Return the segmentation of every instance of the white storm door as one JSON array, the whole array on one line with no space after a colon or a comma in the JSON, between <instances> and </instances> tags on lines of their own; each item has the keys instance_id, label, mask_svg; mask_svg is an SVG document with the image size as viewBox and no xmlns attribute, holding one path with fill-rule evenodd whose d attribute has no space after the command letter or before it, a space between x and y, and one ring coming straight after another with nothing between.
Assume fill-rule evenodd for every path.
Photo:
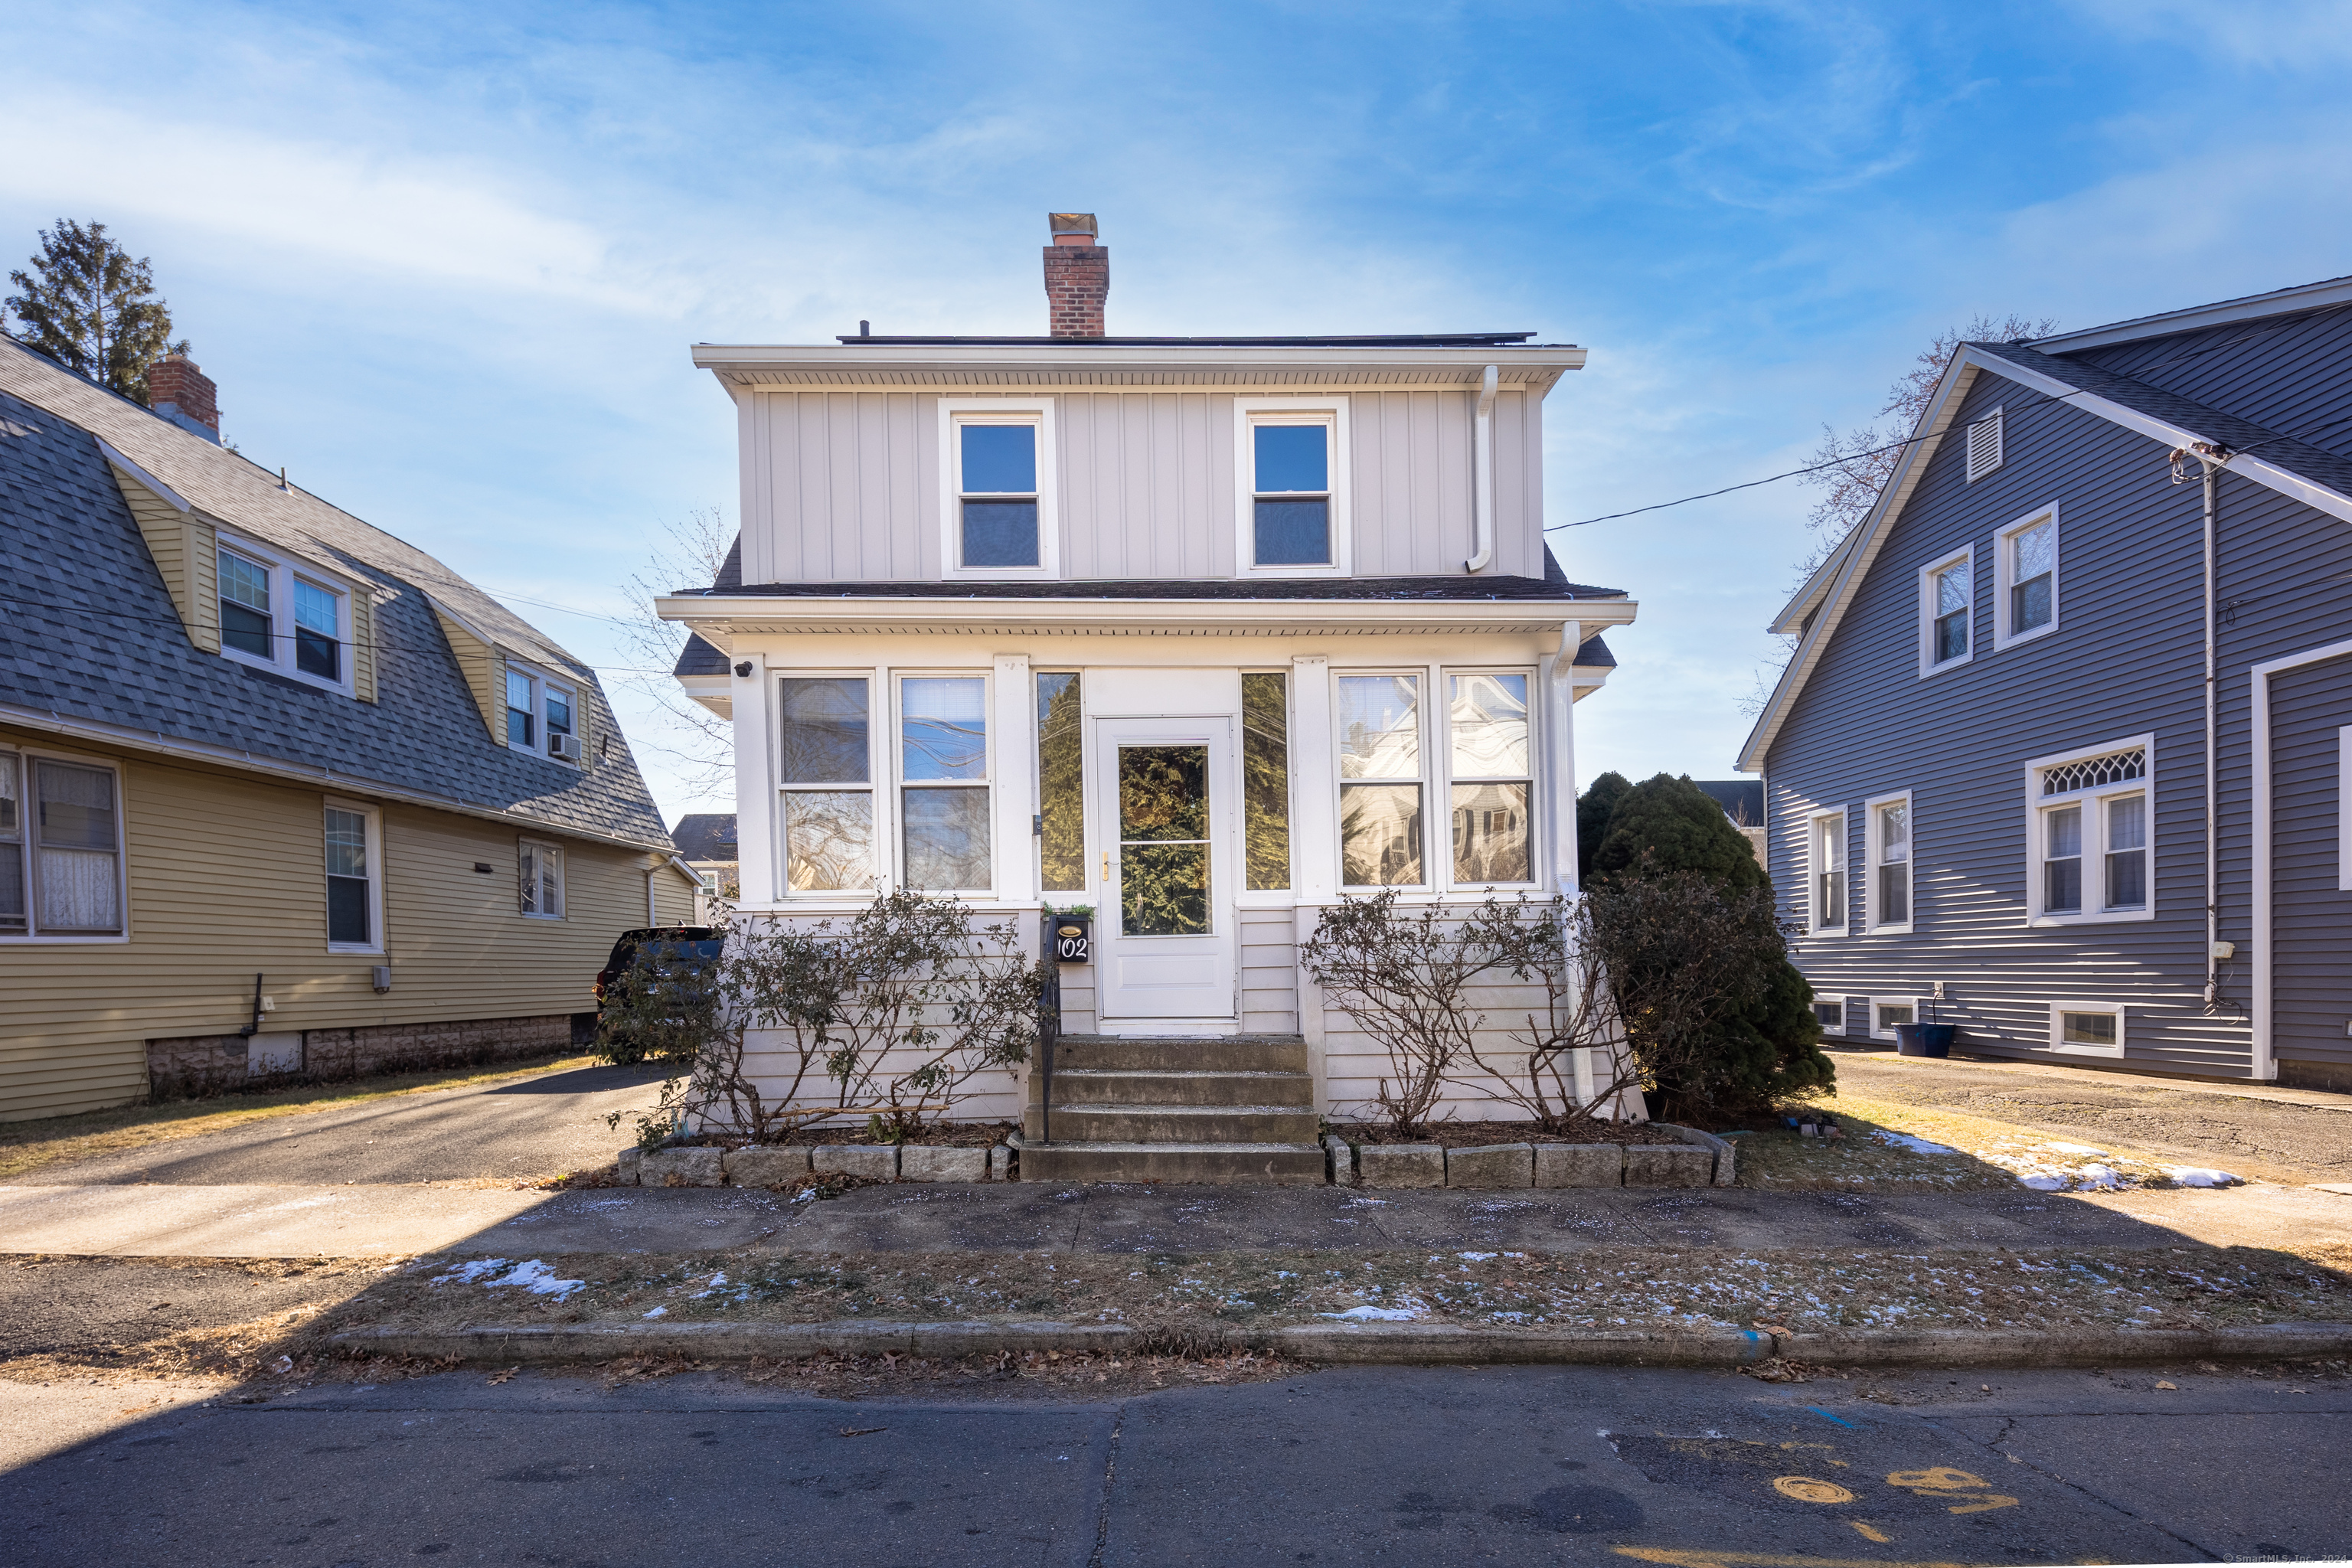
<instances>
[{"instance_id":1,"label":"white storm door","mask_svg":"<svg viewBox=\"0 0 2352 1568\"><path fill-rule=\"evenodd\" d=\"M1101 1016L1105 1022L1155 1020L1231 1026L1237 1018L1235 980L1236 807L1231 716L1201 718L1104 718L1094 721L1097 820L1102 824L1102 906L1096 923Z\"/></svg>"}]
</instances>

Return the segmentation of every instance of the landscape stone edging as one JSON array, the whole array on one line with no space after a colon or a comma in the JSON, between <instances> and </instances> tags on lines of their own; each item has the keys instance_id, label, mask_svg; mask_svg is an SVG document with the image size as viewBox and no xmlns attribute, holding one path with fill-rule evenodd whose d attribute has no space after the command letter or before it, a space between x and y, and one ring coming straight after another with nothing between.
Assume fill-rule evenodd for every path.
<instances>
[{"instance_id":1,"label":"landscape stone edging","mask_svg":"<svg viewBox=\"0 0 2352 1568\"><path fill-rule=\"evenodd\" d=\"M1674 1133L1685 1142L1708 1148L1715 1155L1711 1184L1717 1187L1727 1187L1735 1184L1737 1147L1727 1140L1695 1128L1662 1122L1652 1122L1651 1126Z\"/></svg>"},{"instance_id":2,"label":"landscape stone edging","mask_svg":"<svg viewBox=\"0 0 2352 1568\"><path fill-rule=\"evenodd\" d=\"M1648 1187L1729 1186L1736 1175L1736 1147L1710 1133L1674 1124L1652 1124L1678 1137L1678 1145L1505 1143L1451 1149L1433 1143L1391 1144L1351 1143L1337 1133L1325 1136L1326 1148L1343 1143L1353 1152L1354 1184L1366 1187L1493 1189L1496 1186L1560 1188L1613 1185ZM1482 1157L1462 1162L1468 1170L1486 1176L1523 1152L1528 1156L1529 1181L1454 1180L1454 1165L1459 1156ZM1606 1166L1607 1158L1594 1159L1594 1151L1612 1151L1618 1171L1614 1181L1544 1181L1546 1165L1563 1174L1583 1166ZM1706 1180L1635 1180L1638 1165L1653 1165L1696 1173L1690 1152L1704 1148L1709 1154ZM1633 1156L1643 1149L1657 1158L1637 1162Z\"/></svg>"},{"instance_id":3,"label":"landscape stone edging","mask_svg":"<svg viewBox=\"0 0 2352 1568\"><path fill-rule=\"evenodd\" d=\"M736 1150L684 1144L673 1137L653 1146L630 1145L617 1152L613 1169L616 1184L669 1185L674 1175L678 1185L714 1186L728 1184L770 1186L793 1173L835 1172L882 1180L981 1184L1015 1180L1015 1147L1002 1143L989 1146L874 1145L757 1146ZM740 1167L753 1164L782 1167L756 1174L748 1183L733 1183ZM905 1169L908 1153L918 1155L916 1174Z\"/></svg>"},{"instance_id":4,"label":"landscape stone edging","mask_svg":"<svg viewBox=\"0 0 2352 1568\"><path fill-rule=\"evenodd\" d=\"M1829 1333L1781 1333L1715 1327L1544 1331L1442 1324L1316 1323L1234 1334L1230 1344L1331 1364L1561 1364L1740 1366L1783 1356L1839 1366L2028 1368L2210 1359L2304 1359L2352 1352L2352 1322L2289 1322L2203 1330L1889 1330ZM1127 1325L1026 1321L842 1321L817 1323L751 1322L487 1325L446 1331L379 1326L348 1331L330 1340L339 1349L370 1353L543 1364L649 1354L674 1354L723 1361L889 1352L947 1356L1045 1351L1139 1353L1139 1331Z\"/></svg>"}]
</instances>

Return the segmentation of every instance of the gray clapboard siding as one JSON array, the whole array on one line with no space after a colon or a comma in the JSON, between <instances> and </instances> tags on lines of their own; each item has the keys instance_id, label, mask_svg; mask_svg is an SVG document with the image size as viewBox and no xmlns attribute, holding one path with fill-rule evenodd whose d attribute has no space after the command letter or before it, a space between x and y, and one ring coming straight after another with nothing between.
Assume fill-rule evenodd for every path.
<instances>
[{"instance_id":1,"label":"gray clapboard siding","mask_svg":"<svg viewBox=\"0 0 2352 1568\"><path fill-rule=\"evenodd\" d=\"M2227 978L2219 1016L2204 1014L2200 488L2171 485L2159 444L1986 374L1967 393L1963 420L2006 407L2004 468L1969 486L1958 440L1937 452L1769 756L1775 882L1792 918L1804 900L1806 821L1816 807L1849 805L1849 936L1801 938L1796 960L1823 996L1913 996L1943 980L1952 998L1945 1012L1979 1047L2029 1049L2043 1044L2052 1001L2114 1001L2130 1005L2129 1058L2169 1071L2244 1072L2251 1055L2246 965ZM2221 535L2222 596L2246 601L2222 637L2221 793L2223 939L2251 941L2250 664L2327 640L2342 611L2307 593L2307 584L2352 566L2352 530L2275 493L2225 476ZM2028 826L2023 764L2031 758L2153 731L2155 919L2037 930L2024 925ZM2060 626L2055 634L2003 650L1990 647L1994 531L2053 501L2061 507ZM1977 652L1969 664L1923 679L1916 674L1918 570L1967 542L1975 544ZM1871 936L1863 801L1904 788L1914 791L1914 934Z\"/></svg>"},{"instance_id":2,"label":"gray clapboard siding","mask_svg":"<svg viewBox=\"0 0 2352 1568\"><path fill-rule=\"evenodd\" d=\"M1295 915L1291 910L1242 910L1240 916L1240 1029L1244 1033L1297 1033L1300 1029Z\"/></svg>"},{"instance_id":3,"label":"gray clapboard siding","mask_svg":"<svg viewBox=\"0 0 2352 1568\"><path fill-rule=\"evenodd\" d=\"M2339 776L2338 730L2352 723L2352 659L2339 659L2272 677L2273 814L2272 866L2274 880L2273 1040L2283 1059L2352 1065L2352 1040L2346 1032L2352 1016L2352 892L2339 889L2339 801L2346 781Z\"/></svg>"}]
</instances>

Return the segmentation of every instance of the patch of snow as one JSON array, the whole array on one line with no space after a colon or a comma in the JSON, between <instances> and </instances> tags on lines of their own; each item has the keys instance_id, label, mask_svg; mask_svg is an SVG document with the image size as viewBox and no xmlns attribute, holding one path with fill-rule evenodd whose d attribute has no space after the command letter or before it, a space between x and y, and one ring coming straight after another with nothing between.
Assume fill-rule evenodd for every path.
<instances>
[{"instance_id":1,"label":"patch of snow","mask_svg":"<svg viewBox=\"0 0 2352 1568\"><path fill-rule=\"evenodd\" d=\"M2122 1176L2111 1167L2097 1163L2090 1163L2081 1168L2077 1185L2079 1190L2112 1190L2124 1184Z\"/></svg>"},{"instance_id":2,"label":"patch of snow","mask_svg":"<svg viewBox=\"0 0 2352 1568\"><path fill-rule=\"evenodd\" d=\"M1349 1199L1346 1206L1386 1206L1389 1201L1360 1197Z\"/></svg>"},{"instance_id":3,"label":"patch of snow","mask_svg":"<svg viewBox=\"0 0 2352 1568\"><path fill-rule=\"evenodd\" d=\"M2063 1191L2069 1184L2064 1177L2045 1173L2026 1174L2019 1178L2020 1184L2039 1192Z\"/></svg>"},{"instance_id":4,"label":"patch of snow","mask_svg":"<svg viewBox=\"0 0 2352 1568\"><path fill-rule=\"evenodd\" d=\"M1347 1321L1408 1321L1417 1320L1423 1313L1413 1309L1394 1309L1363 1305L1342 1311L1317 1314L1327 1320Z\"/></svg>"},{"instance_id":5,"label":"patch of snow","mask_svg":"<svg viewBox=\"0 0 2352 1568\"><path fill-rule=\"evenodd\" d=\"M660 1318L667 1314L667 1306L659 1306L643 1314L644 1318L648 1320Z\"/></svg>"},{"instance_id":6,"label":"patch of snow","mask_svg":"<svg viewBox=\"0 0 2352 1568\"><path fill-rule=\"evenodd\" d=\"M1916 1153L1928 1154L1947 1154L1960 1152L1957 1149L1933 1142L1915 1135L1881 1130L1874 1132L1874 1136L1882 1142Z\"/></svg>"},{"instance_id":7,"label":"patch of snow","mask_svg":"<svg viewBox=\"0 0 2352 1568\"><path fill-rule=\"evenodd\" d=\"M1491 1252L1462 1251L1456 1256L1465 1260L1475 1262L1480 1262L1493 1259L1497 1254Z\"/></svg>"},{"instance_id":8,"label":"patch of snow","mask_svg":"<svg viewBox=\"0 0 2352 1568\"><path fill-rule=\"evenodd\" d=\"M2231 1173L2211 1169L2184 1168L2169 1168L2167 1175L2175 1185L2189 1187L2223 1187L2236 1184L2242 1180Z\"/></svg>"},{"instance_id":9,"label":"patch of snow","mask_svg":"<svg viewBox=\"0 0 2352 1568\"><path fill-rule=\"evenodd\" d=\"M471 1284L513 1267L509 1261L502 1258L489 1258L470 1261L435 1278L428 1283L437 1286L442 1283L453 1281L462 1284Z\"/></svg>"},{"instance_id":10,"label":"patch of snow","mask_svg":"<svg viewBox=\"0 0 2352 1568\"><path fill-rule=\"evenodd\" d=\"M534 1259L518 1265L504 1277L490 1282L496 1287L519 1286L537 1294L552 1296L560 1300L585 1287L585 1280L557 1279L551 1268L540 1260Z\"/></svg>"}]
</instances>

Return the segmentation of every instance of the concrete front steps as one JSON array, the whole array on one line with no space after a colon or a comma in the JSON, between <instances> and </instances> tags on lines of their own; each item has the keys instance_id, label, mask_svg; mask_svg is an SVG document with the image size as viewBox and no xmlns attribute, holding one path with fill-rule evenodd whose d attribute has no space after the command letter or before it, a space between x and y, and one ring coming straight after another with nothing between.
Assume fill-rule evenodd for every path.
<instances>
[{"instance_id":1,"label":"concrete front steps","mask_svg":"<svg viewBox=\"0 0 2352 1568\"><path fill-rule=\"evenodd\" d=\"M1022 1180L1048 1182L1136 1182L1321 1185L1328 1156L1318 1142L1318 1121L1303 1037L1258 1035L1208 1038L1065 1036L1056 1046L1053 1078L1052 1142L1045 1142L1044 1074L1033 1067L1020 1161Z\"/></svg>"}]
</instances>

